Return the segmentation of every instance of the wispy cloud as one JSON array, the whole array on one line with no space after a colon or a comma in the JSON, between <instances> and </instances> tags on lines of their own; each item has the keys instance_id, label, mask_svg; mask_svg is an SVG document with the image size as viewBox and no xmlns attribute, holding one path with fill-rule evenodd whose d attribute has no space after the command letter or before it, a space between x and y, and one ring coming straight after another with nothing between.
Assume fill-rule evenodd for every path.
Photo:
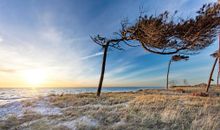
<instances>
[{"instance_id":1,"label":"wispy cloud","mask_svg":"<svg viewBox=\"0 0 220 130\"><path fill-rule=\"evenodd\" d=\"M131 81L136 80L141 78L139 77L143 78L147 76L151 75L151 73L153 74L154 72L158 72L158 70L162 70L166 68L168 66L165 64L159 64L161 65L151 66L153 67L148 67L143 69L137 70L130 72L123 76L118 78L118 80L133 80Z\"/></svg>"},{"instance_id":2,"label":"wispy cloud","mask_svg":"<svg viewBox=\"0 0 220 130\"><path fill-rule=\"evenodd\" d=\"M105 75L106 79L108 79L113 80L118 78L121 76L118 76L122 74L125 75L122 73L127 73L130 69L135 67L136 66L132 64L128 64L127 63L123 64L119 64L117 67L110 70L106 72L106 77Z\"/></svg>"},{"instance_id":3,"label":"wispy cloud","mask_svg":"<svg viewBox=\"0 0 220 130\"><path fill-rule=\"evenodd\" d=\"M91 55L85 56L80 59L85 60L92 58L103 55L103 52L98 52L96 53Z\"/></svg>"}]
</instances>

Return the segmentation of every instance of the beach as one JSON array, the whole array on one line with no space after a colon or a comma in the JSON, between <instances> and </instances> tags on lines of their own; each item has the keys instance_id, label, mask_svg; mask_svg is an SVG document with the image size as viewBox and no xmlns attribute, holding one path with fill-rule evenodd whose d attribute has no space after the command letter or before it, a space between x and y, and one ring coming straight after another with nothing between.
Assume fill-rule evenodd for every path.
<instances>
[{"instance_id":1,"label":"beach","mask_svg":"<svg viewBox=\"0 0 220 130\"><path fill-rule=\"evenodd\" d=\"M94 92L74 94L52 94L45 96L40 96L20 101L17 101L0 106L0 114L1 118L0 123L0 129L5 130L9 129L26 130L32 129L37 130L47 129L60 130L98 130L96 129L117 130L125 129L131 130L136 129L140 130L151 129L163 129L167 130L172 129L205 129L203 130L212 129L217 130L220 126L219 119L220 121L220 96L219 98L220 89L215 87L211 87L210 92L206 95L200 93L205 91L205 87L174 87L169 90L159 89L141 89L135 92L105 92L101 94L101 97L97 97Z\"/></svg>"}]
</instances>

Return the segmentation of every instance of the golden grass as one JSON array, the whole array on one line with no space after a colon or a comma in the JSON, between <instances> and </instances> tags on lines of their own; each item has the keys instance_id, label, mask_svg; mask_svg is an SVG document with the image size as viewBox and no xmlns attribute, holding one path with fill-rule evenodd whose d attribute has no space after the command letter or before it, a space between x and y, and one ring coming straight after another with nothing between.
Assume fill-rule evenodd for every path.
<instances>
[{"instance_id":1,"label":"golden grass","mask_svg":"<svg viewBox=\"0 0 220 130\"><path fill-rule=\"evenodd\" d=\"M161 129L168 130L172 129L177 130L195 129L208 130L218 130L220 127L220 97L215 93L219 93L219 89L211 88L209 97L192 96L192 93L199 92L197 91L203 92L204 88L181 87L181 88L176 87L169 90L146 90L135 92L102 93L101 97L97 98L94 93L87 93L74 95L70 94L62 95L52 95L48 96L48 103L60 108L63 114L61 115L55 115L45 116L37 114L33 112L28 112L23 116L18 118L10 117L2 123L0 123L0 129L11 129L9 128L25 129L29 128L34 129L40 128L41 129L54 129L58 130L64 129L65 130L71 129L70 127L80 130L104 130L119 130L123 129L134 130ZM21 124L32 122L25 126ZM86 120L81 120L82 116L86 118ZM33 105L30 103L25 104L28 106ZM72 121L69 125L65 125ZM181 91L177 89L182 89Z\"/></svg>"}]
</instances>

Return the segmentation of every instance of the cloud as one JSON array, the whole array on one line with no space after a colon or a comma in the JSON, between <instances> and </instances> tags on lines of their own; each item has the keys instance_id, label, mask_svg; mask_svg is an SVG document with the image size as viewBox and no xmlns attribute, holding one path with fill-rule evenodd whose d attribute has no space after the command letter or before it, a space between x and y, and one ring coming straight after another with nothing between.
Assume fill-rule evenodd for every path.
<instances>
[{"instance_id":1,"label":"cloud","mask_svg":"<svg viewBox=\"0 0 220 130\"><path fill-rule=\"evenodd\" d=\"M45 39L52 43L58 43L62 41L63 40L62 37L62 33L63 32L59 31L53 27L48 27L44 29L45 30L41 32L41 33Z\"/></svg>"},{"instance_id":2,"label":"cloud","mask_svg":"<svg viewBox=\"0 0 220 130\"><path fill-rule=\"evenodd\" d=\"M0 72L13 73L17 71L13 69L4 68L0 68Z\"/></svg>"},{"instance_id":3,"label":"cloud","mask_svg":"<svg viewBox=\"0 0 220 130\"><path fill-rule=\"evenodd\" d=\"M135 80L140 79L140 75L142 79L146 77L147 76L151 75L151 73L158 72L158 70L161 70L166 68L168 66L165 64L159 64L161 65L157 65L152 67L143 68L145 69L136 70L125 75L117 79L120 80Z\"/></svg>"},{"instance_id":4,"label":"cloud","mask_svg":"<svg viewBox=\"0 0 220 130\"><path fill-rule=\"evenodd\" d=\"M97 53L87 56L81 58L82 60L86 60L92 58L103 55L103 52L97 52Z\"/></svg>"},{"instance_id":5,"label":"cloud","mask_svg":"<svg viewBox=\"0 0 220 130\"><path fill-rule=\"evenodd\" d=\"M129 64L119 64L119 66L117 66L117 67L110 70L106 72L106 77L105 75L106 79L107 79L114 80L112 79L117 79L118 77L118 75L128 72L129 70L130 69L135 67L135 65Z\"/></svg>"},{"instance_id":6,"label":"cloud","mask_svg":"<svg viewBox=\"0 0 220 130\"><path fill-rule=\"evenodd\" d=\"M4 41L2 37L0 35L0 43Z\"/></svg>"}]
</instances>

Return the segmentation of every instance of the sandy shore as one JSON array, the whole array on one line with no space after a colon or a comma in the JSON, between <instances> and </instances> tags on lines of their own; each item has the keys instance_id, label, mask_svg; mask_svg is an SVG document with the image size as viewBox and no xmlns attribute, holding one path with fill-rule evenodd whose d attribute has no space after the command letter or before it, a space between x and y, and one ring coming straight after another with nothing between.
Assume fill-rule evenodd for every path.
<instances>
[{"instance_id":1,"label":"sandy shore","mask_svg":"<svg viewBox=\"0 0 220 130\"><path fill-rule=\"evenodd\" d=\"M193 129L216 130L220 129L220 89L212 88L208 96L206 95L199 96L201 92L205 90L203 87L177 87L169 90L143 90L135 92L102 93L101 97L97 98L94 93L75 94L57 95L52 95L44 97L38 97L24 101L16 102L0 106L0 129L3 130L13 129L20 130L87 130L95 130L97 129L116 130L129 129L127 130L163 129L168 130L173 129L180 130Z\"/></svg>"}]
</instances>

